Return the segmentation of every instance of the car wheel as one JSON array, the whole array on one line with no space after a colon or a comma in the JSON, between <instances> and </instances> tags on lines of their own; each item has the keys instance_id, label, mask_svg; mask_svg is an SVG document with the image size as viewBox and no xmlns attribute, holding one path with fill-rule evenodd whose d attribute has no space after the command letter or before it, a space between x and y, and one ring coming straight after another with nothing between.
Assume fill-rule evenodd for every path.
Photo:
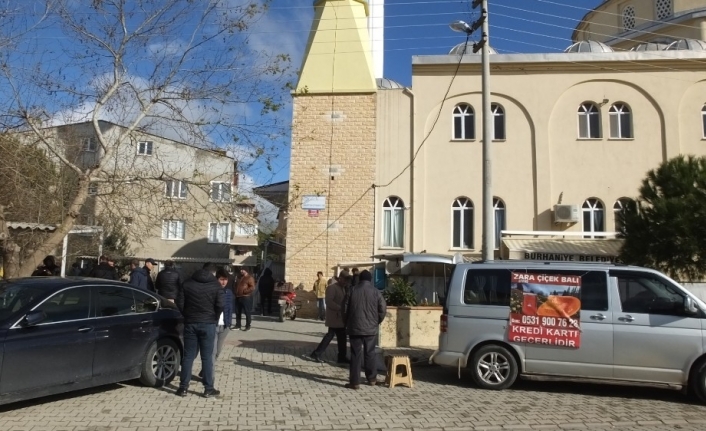
<instances>
[{"instance_id":1,"label":"car wheel","mask_svg":"<svg viewBox=\"0 0 706 431\"><path fill-rule=\"evenodd\" d=\"M692 372L690 378L689 385L693 393L702 403L706 403L706 361L702 361Z\"/></svg>"},{"instance_id":2,"label":"car wheel","mask_svg":"<svg viewBox=\"0 0 706 431\"><path fill-rule=\"evenodd\" d=\"M179 370L181 357L180 351L174 341L165 338L157 341L151 345L146 354L142 369L141 375L139 380L143 385L151 387L161 387L170 383L176 376Z\"/></svg>"},{"instance_id":3,"label":"car wheel","mask_svg":"<svg viewBox=\"0 0 706 431\"><path fill-rule=\"evenodd\" d=\"M486 345L477 350L473 355L471 360L472 374L474 382L480 387L486 389L499 390L508 388L513 384L518 375L518 366L514 356L506 348L499 345Z\"/></svg>"}]
</instances>

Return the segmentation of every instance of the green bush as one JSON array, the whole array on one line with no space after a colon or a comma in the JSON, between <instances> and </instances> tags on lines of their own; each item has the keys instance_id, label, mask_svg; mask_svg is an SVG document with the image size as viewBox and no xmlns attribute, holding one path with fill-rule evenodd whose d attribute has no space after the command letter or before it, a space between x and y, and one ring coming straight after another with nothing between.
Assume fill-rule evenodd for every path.
<instances>
[{"instance_id":1,"label":"green bush","mask_svg":"<svg viewBox=\"0 0 706 431\"><path fill-rule=\"evenodd\" d=\"M388 287L383 292L383 296L388 306L417 306L416 294L410 283L401 278L391 278Z\"/></svg>"}]
</instances>

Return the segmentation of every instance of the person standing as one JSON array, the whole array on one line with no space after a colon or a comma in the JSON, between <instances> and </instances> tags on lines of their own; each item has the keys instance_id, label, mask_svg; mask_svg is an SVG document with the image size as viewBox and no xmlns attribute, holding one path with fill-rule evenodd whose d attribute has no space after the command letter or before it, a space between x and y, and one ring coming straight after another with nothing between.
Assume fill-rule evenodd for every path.
<instances>
[{"instance_id":1,"label":"person standing","mask_svg":"<svg viewBox=\"0 0 706 431\"><path fill-rule=\"evenodd\" d=\"M253 277L244 269L240 269L240 276L237 281L235 290L236 320L234 329L238 329L249 332L252 318L251 314L252 304L252 295L255 290L255 282ZM246 324L244 328L241 325L241 318L244 311L246 318Z\"/></svg>"},{"instance_id":2,"label":"person standing","mask_svg":"<svg viewBox=\"0 0 706 431\"><path fill-rule=\"evenodd\" d=\"M326 316L326 305L325 301L326 293L327 283L323 276L323 274L320 270L317 274L317 279L314 283L313 289L315 294L317 298L318 312L318 320L324 321Z\"/></svg>"},{"instance_id":3,"label":"person standing","mask_svg":"<svg viewBox=\"0 0 706 431\"><path fill-rule=\"evenodd\" d=\"M118 280L119 278L118 274L114 266L111 266L109 263L110 257L101 254L98 265L93 268L89 274L89 277L104 279L113 280Z\"/></svg>"},{"instance_id":4,"label":"person standing","mask_svg":"<svg viewBox=\"0 0 706 431\"><path fill-rule=\"evenodd\" d=\"M156 262L153 258L149 258L145 260L144 269L147 276L147 290L157 293L156 292L155 284L152 272L154 269L155 264L156 266Z\"/></svg>"},{"instance_id":5,"label":"person standing","mask_svg":"<svg viewBox=\"0 0 706 431\"><path fill-rule=\"evenodd\" d=\"M226 339L230 331L230 326L232 322L233 296L233 292L228 286L231 275L224 268L220 268L216 273L216 277L223 291L224 297L224 307L218 321L214 343L213 357L214 375L215 380L215 366L216 362L219 357L224 345ZM199 372L199 377L203 378L203 369Z\"/></svg>"},{"instance_id":6,"label":"person standing","mask_svg":"<svg viewBox=\"0 0 706 431\"><path fill-rule=\"evenodd\" d=\"M372 285L372 275L369 271L365 270L360 273L360 281L358 285L351 287L348 297L344 302L344 313L347 332L350 338L351 352L349 383L344 386L353 390L359 388L361 365L364 365L365 374L368 384L374 386L377 382L377 371L375 351L375 340L378 328L386 316L386 303L379 290Z\"/></svg>"},{"instance_id":7,"label":"person standing","mask_svg":"<svg viewBox=\"0 0 706 431\"><path fill-rule=\"evenodd\" d=\"M137 288L145 290L149 290L149 283L148 285L149 274L146 268L139 266L139 260L133 259L130 265L131 271L130 273L129 284Z\"/></svg>"},{"instance_id":8,"label":"person standing","mask_svg":"<svg viewBox=\"0 0 706 431\"><path fill-rule=\"evenodd\" d=\"M164 262L165 268L158 273L156 281L156 292L160 295L174 303L178 292L183 282L180 274L172 260L168 260Z\"/></svg>"},{"instance_id":9,"label":"person standing","mask_svg":"<svg viewBox=\"0 0 706 431\"><path fill-rule=\"evenodd\" d=\"M348 286L351 280L351 275L340 275L337 282L328 286L325 296L326 306L326 315L325 324L328 328L328 332L314 351L310 356L317 362L323 362L321 357L332 340L335 336L337 340L338 352L337 363L350 363L346 356L346 332L343 314L343 307L346 296Z\"/></svg>"},{"instance_id":10,"label":"person standing","mask_svg":"<svg viewBox=\"0 0 706 431\"><path fill-rule=\"evenodd\" d=\"M30 276L59 276L61 271L60 267L56 264L56 260L55 256L51 255L47 255L43 260L43 265L38 266L36 270Z\"/></svg>"},{"instance_id":11,"label":"person standing","mask_svg":"<svg viewBox=\"0 0 706 431\"><path fill-rule=\"evenodd\" d=\"M352 271L352 276L351 287L353 287L357 286L360 281L359 269L357 268L353 268Z\"/></svg>"},{"instance_id":12,"label":"person standing","mask_svg":"<svg viewBox=\"0 0 706 431\"><path fill-rule=\"evenodd\" d=\"M203 397L219 396L220 392L214 387L213 364L213 354L217 323L221 314L224 310L224 293L215 275L217 270L213 264L208 263L200 270L196 271L190 279L185 281L177 296L176 304L184 317L184 352L180 375L180 383L175 395L183 397L187 395L187 391L191 380L193 363L197 354L201 354L204 390Z\"/></svg>"},{"instance_id":13,"label":"person standing","mask_svg":"<svg viewBox=\"0 0 706 431\"><path fill-rule=\"evenodd\" d=\"M261 315L265 316L266 311L265 310L267 304L267 313L268 315L272 314L272 298L275 286L275 282L270 268L266 268L262 276L259 281L258 285L258 289L260 294L260 307Z\"/></svg>"}]
</instances>

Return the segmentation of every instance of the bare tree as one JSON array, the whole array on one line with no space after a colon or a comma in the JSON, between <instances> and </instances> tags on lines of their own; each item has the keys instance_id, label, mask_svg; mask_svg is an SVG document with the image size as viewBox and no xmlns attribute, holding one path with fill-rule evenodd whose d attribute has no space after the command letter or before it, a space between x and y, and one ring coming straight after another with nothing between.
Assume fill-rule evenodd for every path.
<instances>
[{"instance_id":1,"label":"bare tree","mask_svg":"<svg viewBox=\"0 0 706 431\"><path fill-rule=\"evenodd\" d=\"M154 135L232 156L244 171L259 161L267 162L281 150L274 145L287 122L273 114L281 108L289 75L289 56L253 51L248 44L250 26L265 13L270 0L95 0L88 2L57 0L43 2L47 12L42 30L24 33L13 49L0 54L0 104L0 119L4 130L20 130L22 140L44 150L57 165L73 173L76 181L56 230L37 246L22 264L19 273L28 274L44 256L54 250L92 204L112 213L111 217L159 220L166 215L199 212L175 199L162 199L171 180L189 182L189 194L210 196L211 182L223 174L202 168L210 162L169 160L166 154L150 158L149 163L136 152L134 146ZM232 216L232 207L221 206L224 216ZM57 127L82 122L82 129ZM202 209L214 210L206 198Z\"/></svg>"}]
</instances>

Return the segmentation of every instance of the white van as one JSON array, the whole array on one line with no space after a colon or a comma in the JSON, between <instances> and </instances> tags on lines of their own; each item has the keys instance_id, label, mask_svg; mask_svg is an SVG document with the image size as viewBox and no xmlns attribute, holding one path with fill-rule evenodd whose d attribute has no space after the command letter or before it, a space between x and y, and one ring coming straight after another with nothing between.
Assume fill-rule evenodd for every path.
<instances>
[{"instance_id":1,"label":"white van","mask_svg":"<svg viewBox=\"0 0 706 431\"><path fill-rule=\"evenodd\" d=\"M469 367L476 385L488 389L503 389L512 385L518 376L534 380L556 379L661 386L676 389L689 388L706 403L706 304L668 277L656 271L638 267L604 264L547 263L524 261L495 261L456 265L447 289L438 350L429 358L432 363L456 368Z\"/></svg>"}]
</instances>

